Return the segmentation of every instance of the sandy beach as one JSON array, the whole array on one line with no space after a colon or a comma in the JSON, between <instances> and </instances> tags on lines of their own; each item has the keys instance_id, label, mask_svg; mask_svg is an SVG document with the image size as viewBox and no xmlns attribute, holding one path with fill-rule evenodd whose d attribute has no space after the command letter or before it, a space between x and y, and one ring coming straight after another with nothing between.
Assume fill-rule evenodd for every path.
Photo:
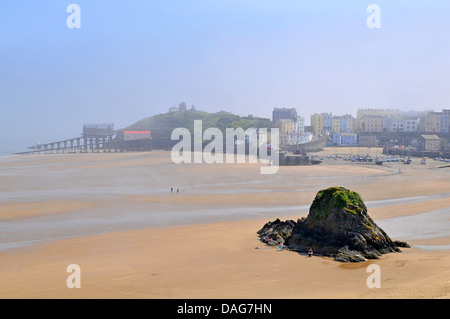
<instances>
[{"instance_id":1,"label":"sandy beach","mask_svg":"<svg viewBox=\"0 0 450 319\"><path fill-rule=\"evenodd\" d=\"M354 163L326 158L331 154L382 153L379 149L339 149L331 148L319 153L325 159L320 165L280 167L275 175L260 175L260 164L173 164L169 152L41 155L3 157L0 161L0 298L326 298L450 298L450 168L429 158L424 166L416 159L409 165L399 163L386 163L381 166L370 163ZM290 251L279 251L260 242L256 233L266 222L276 219L296 219L307 215L310 204L319 190L331 186L343 186L359 193L368 207L370 216L394 239L407 241L413 248L403 248L401 253L383 255L381 259L355 264L343 264L324 257L309 257ZM69 289L66 284L67 265L78 264L81 270L81 288ZM381 288L369 288L366 283L369 264L377 264L381 270Z\"/></svg>"}]
</instances>

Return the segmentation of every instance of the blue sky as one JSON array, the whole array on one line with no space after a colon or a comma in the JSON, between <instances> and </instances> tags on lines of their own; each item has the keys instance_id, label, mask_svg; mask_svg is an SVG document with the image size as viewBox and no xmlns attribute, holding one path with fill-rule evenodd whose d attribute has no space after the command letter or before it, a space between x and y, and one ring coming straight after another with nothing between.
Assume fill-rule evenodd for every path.
<instances>
[{"instance_id":1,"label":"blue sky","mask_svg":"<svg viewBox=\"0 0 450 319\"><path fill-rule=\"evenodd\" d=\"M440 109L449 107L450 88L450 2L429 0L349 1L251 0L149 0L115 1L89 0L56 1L52 0L28 1L2 2L0 9L0 132L3 137L0 143L0 153L19 151L37 142L46 142L80 135L83 123L114 122L116 128L125 127L144 117L165 112L182 101L208 112L226 110L241 115L251 114L270 118L273 107L295 107L308 123L311 113L327 111L337 115L348 113L355 115L358 108L373 107L407 110ZM68 29L66 7L73 2L81 7L81 29ZM366 7L373 2L381 7L381 29L368 29Z\"/></svg>"}]
</instances>

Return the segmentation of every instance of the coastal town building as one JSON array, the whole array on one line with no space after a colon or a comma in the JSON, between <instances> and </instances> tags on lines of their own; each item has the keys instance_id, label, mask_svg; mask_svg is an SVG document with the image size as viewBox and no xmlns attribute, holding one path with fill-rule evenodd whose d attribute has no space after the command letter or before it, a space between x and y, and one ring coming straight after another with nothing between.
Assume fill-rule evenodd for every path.
<instances>
[{"instance_id":1,"label":"coastal town building","mask_svg":"<svg viewBox=\"0 0 450 319\"><path fill-rule=\"evenodd\" d=\"M185 111L187 110L187 106L185 102L181 102L179 105L179 111Z\"/></svg>"},{"instance_id":2,"label":"coastal town building","mask_svg":"<svg viewBox=\"0 0 450 319\"><path fill-rule=\"evenodd\" d=\"M449 133L450 131L450 109L443 109L440 118L440 129L441 133Z\"/></svg>"},{"instance_id":3,"label":"coastal town building","mask_svg":"<svg viewBox=\"0 0 450 319\"><path fill-rule=\"evenodd\" d=\"M169 113L174 113L180 111L187 111L187 104L185 102L181 102L178 106L174 106L169 108ZM197 110L194 104L193 103L189 111L197 111Z\"/></svg>"},{"instance_id":4,"label":"coastal town building","mask_svg":"<svg viewBox=\"0 0 450 319\"><path fill-rule=\"evenodd\" d=\"M369 108L367 109L358 109L357 113L356 122L356 126L353 131L366 132L388 132L392 131L397 132L404 131L406 124L402 118L402 114L399 110L385 109L377 109Z\"/></svg>"},{"instance_id":5,"label":"coastal town building","mask_svg":"<svg viewBox=\"0 0 450 319\"><path fill-rule=\"evenodd\" d=\"M335 132L339 133L344 132L349 133L354 131L356 119L351 116L351 115L347 114L343 116L333 116L332 119L332 131L330 132Z\"/></svg>"},{"instance_id":6,"label":"coastal town building","mask_svg":"<svg viewBox=\"0 0 450 319\"><path fill-rule=\"evenodd\" d=\"M332 131L333 117L331 113L323 113L319 114L315 114L311 115L311 125L313 129L313 133L316 134L322 134L331 133Z\"/></svg>"},{"instance_id":7,"label":"coastal town building","mask_svg":"<svg viewBox=\"0 0 450 319\"><path fill-rule=\"evenodd\" d=\"M284 146L289 145L289 134L284 133L280 133L279 136L279 142L280 146Z\"/></svg>"},{"instance_id":8,"label":"coastal town building","mask_svg":"<svg viewBox=\"0 0 450 319\"><path fill-rule=\"evenodd\" d=\"M423 135L421 136L423 145L423 150L426 151L436 152L440 151L441 145L440 138L436 135Z\"/></svg>"},{"instance_id":9,"label":"coastal town building","mask_svg":"<svg viewBox=\"0 0 450 319\"><path fill-rule=\"evenodd\" d=\"M336 116L335 115L332 119L332 132L335 133L340 133L341 131L340 121L340 117Z\"/></svg>"},{"instance_id":10,"label":"coastal town building","mask_svg":"<svg viewBox=\"0 0 450 319\"><path fill-rule=\"evenodd\" d=\"M407 132L415 132L418 130L418 126L419 118L417 117L408 117L404 119L404 131Z\"/></svg>"},{"instance_id":11,"label":"coastal town building","mask_svg":"<svg viewBox=\"0 0 450 319\"><path fill-rule=\"evenodd\" d=\"M440 132L441 117L442 113L440 112L431 112L425 116L424 121L425 121L424 126L424 132L429 133L433 133Z\"/></svg>"},{"instance_id":12,"label":"coastal town building","mask_svg":"<svg viewBox=\"0 0 450 319\"><path fill-rule=\"evenodd\" d=\"M295 108L274 108L274 109L272 113L272 120L274 123L281 119L291 119L295 121L297 120L297 112Z\"/></svg>"},{"instance_id":13,"label":"coastal town building","mask_svg":"<svg viewBox=\"0 0 450 319\"><path fill-rule=\"evenodd\" d=\"M311 125L314 134L322 134L323 132L323 116L322 116L318 114L314 114L312 115L311 116Z\"/></svg>"},{"instance_id":14,"label":"coastal town building","mask_svg":"<svg viewBox=\"0 0 450 319\"><path fill-rule=\"evenodd\" d=\"M341 133L335 132L332 137L333 143L333 145L338 146L358 146L357 135L356 133L347 133L345 132Z\"/></svg>"},{"instance_id":15,"label":"coastal town building","mask_svg":"<svg viewBox=\"0 0 450 319\"><path fill-rule=\"evenodd\" d=\"M294 133L295 123L293 119L278 119L275 123L275 128L276 126L279 130L280 145L282 146L285 145L289 145L289 139L290 141L289 134Z\"/></svg>"},{"instance_id":16,"label":"coastal town building","mask_svg":"<svg viewBox=\"0 0 450 319\"><path fill-rule=\"evenodd\" d=\"M313 133L309 132L304 133L300 133L294 132L295 133L288 134L289 141L288 144L291 145L304 144L310 142L313 138Z\"/></svg>"},{"instance_id":17,"label":"coastal town building","mask_svg":"<svg viewBox=\"0 0 450 319\"><path fill-rule=\"evenodd\" d=\"M296 121L294 125L294 132L297 133L304 133L305 131L305 121L304 117L298 116L296 117Z\"/></svg>"},{"instance_id":18,"label":"coastal town building","mask_svg":"<svg viewBox=\"0 0 450 319\"><path fill-rule=\"evenodd\" d=\"M391 122L391 128L389 129L387 129L387 131L400 132L404 132L405 128L405 122L400 120L395 120Z\"/></svg>"},{"instance_id":19,"label":"coastal town building","mask_svg":"<svg viewBox=\"0 0 450 319\"><path fill-rule=\"evenodd\" d=\"M149 131L124 131L124 141L142 140L151 139L151 132Z\"/></svg>"},{"instance_id":20,"label":"coastal town building","mask_svg":"<svg viewBox=\"0 0 450 319\"><path fill-rule=\"evenodd\" d=\"M401 117L401 113L399 110L385 109L376 109L369 108L365 109L358 109L357 112L357 117L356 117L358 120L364 117L386 117L397 118Z\"/></svg>"},{"instance_id":21,"label":"coastal town building","mask_svg":"<svg viewBox=\"0 0 450 319\"><path fill-rule=\"evenodd\" d=\"M362 117L357 119L357 130L361 132L385 132L386 130L387 123L386 122L386 117L381 115L366 115Z\"/></svg>"},{"instance_id":22,"label":"coastal town building","mask_svg":"<svg viewBox=\"0 0 450 319\"><path fill-rule=\"evenodd\" d=\"M358 120L358 131L367 132L417 132L419 125L419 117L395 117L378 115L376 116L368 116L364 116Z\"/></svg>"},{"instance_id":23,"label":"coastal town building","mask_svg":"<svg viewBox=\"0 0 450 319\"><path fill-rule=\"evenodd\" d=\"M322 113L323 119L323 125L324 133L331 133L332 131L332 114L330 113Z\"/></svg>"},{"instance_id":24,"label":"coastal town building","mask_svg":"<svg viewBox=\"0 0 450 319\"><path fill-rule=\"evenodd\" d=\"M295 129L295 124L294 120L290 119L280 119L275 122L275 127L279 128L280 135L282 133L288 134L289 133L294 133Z\"/></svg>"},{"instance_id":25,"label":"coastal town building","mask_svg":"<svg viewBox=\"0 0 450 319\"><path fill-rule=\"evenodd\" d=\"M346 132L350 133L355 132L356 128L356 120L353 116L349 115L345 115L343 118L345 125L343 128L344 130L345 128L347 129L343 131Z\"/></svg>"},{"instance_id":26,"label":"coastal town building","mask_svg":"<svg viewBox=\"0 0 450 319\"><path fill-rule=\"evenodd\" d=\"M299 144L303 144L309 142L313 139L313 133L309 132L305 132L304 123L304 117L297 116L295 121L292 119L280 119L275 122L275 126L279 129L280 146L294 145Z\"/></svg>"}]
</instances>

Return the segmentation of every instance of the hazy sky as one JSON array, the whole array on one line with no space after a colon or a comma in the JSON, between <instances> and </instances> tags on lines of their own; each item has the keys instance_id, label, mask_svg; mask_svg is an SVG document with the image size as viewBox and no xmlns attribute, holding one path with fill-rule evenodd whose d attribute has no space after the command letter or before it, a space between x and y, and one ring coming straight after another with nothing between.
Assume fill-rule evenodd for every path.
<instances>
[{"instance_id":1,"label":"hazy sky","mask_svg":"<svg viewBox=\"0 0 450 319\"><path fill-rule=\"evenodd\" d=\"M309 124L310 113L331 112L336 115L355 114L358 108L374 107L423 110L448 108L450 99L450 1L416 0L365 1L361 0L334 1L266 0L136 0L129 1L77 0L66 1L42 0L3 1L0 7L0 153L20 151L37 142L45 142L80 136L83 123L114 122L116 128L122 128L142 118L165 112L182 101L208 112L226 110L241 115L251 114L269 118L274 107L295 107ZM81 10L81 28L68 29L66 21L70 14L65 11L70 3L78 4ZM381 29L367 28L367 8L372 2L381 8Z\"/></svg>"}]
</instances>

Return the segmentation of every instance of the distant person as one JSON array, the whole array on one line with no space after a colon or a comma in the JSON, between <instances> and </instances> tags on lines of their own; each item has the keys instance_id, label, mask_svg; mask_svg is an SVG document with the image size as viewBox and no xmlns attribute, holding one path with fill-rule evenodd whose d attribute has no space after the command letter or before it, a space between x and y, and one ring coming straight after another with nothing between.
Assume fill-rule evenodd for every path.
<instances>
[{"instance_id":1,"label":"distant person","mask_svg":"<svg viewBox=\"0 0 450 319\"><path fill-rule=\"evenodd\" d=\"M171 187L171 193L173 193L173 187Z\"/></svg>"},{"instance_id":2,"label":"distant person","mask_svg":"<svg viewBox=\"0 0 450 319\"><path fill-rule=\"evenodd\" d=\"M311 247L308 251L308 256L311 257L312 257L313 253L313 251Z\"/></svg>"},{"instance_id":3,"label":"distant person","mask_svg":"<svg viewBox=\"0 0 450 319\"><path fill-rule=\"evenodd\" d=\"M179 193L179 189L177 189L177 193Z\"/></svg>"},{"instance_id":4,"label":"distant person","mask_svg":"<svg viewBox=\"0 0 450 319\"><path fill-rule=\"evenodd\" d=\"M279 248L280 251L283 250L284 246L283 248L283 243L280 243Z\"/></svg>"}]
</instances>

